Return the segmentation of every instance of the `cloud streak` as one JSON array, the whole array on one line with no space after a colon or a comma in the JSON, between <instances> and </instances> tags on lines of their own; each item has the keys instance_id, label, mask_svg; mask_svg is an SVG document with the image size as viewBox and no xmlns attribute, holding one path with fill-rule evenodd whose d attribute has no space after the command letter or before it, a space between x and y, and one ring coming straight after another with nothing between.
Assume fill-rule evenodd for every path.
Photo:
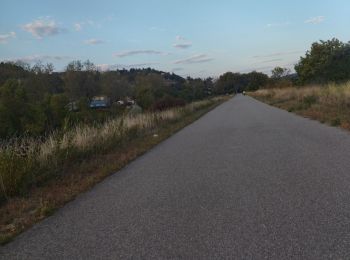
<instances>
[{"instance_id":1,"label":"cloud streak","mask_svg":"<svg viewBox=\"0 0 350 260\"><path fill-rule=\"evenodd\" d=\"M177 67L175 68L174 69L173 67L172 72L183 71L184 69L185 68Z\"/></svg>"},{"instance_id":2,"label":"cloud streak","mask_svg":"<svg viewBox=\"0 0 350 260\"><path fill-rule=\"evenodd\" d=\"M176 64L187 64L204 63L209 62L213 60L214 59L209 57L205 54L197 54L199 55L194 55L190 57L174 61L173 63Z\"/></svg>"},{"instance_id":3,"label":"cloud streak","mask_svg":"<svg viewBox=\"0 0 350 260\"><path fill-rule=\"evenodd\" d=\"M2 44L6 44L11 38L15 38L16 37L16 33L14 32L10 32L6 34L0 34L0 43Z\"/></svg>"},{"instance_id":4,"label":"cloud streak","mask_svg":"<svg viewBox=\"0 0 350 260\"><path fill-rule=\"evenodd\" d=\"M177 43L173 44L173 47L180 49L186 49L192 46L192 43L188 42L189 43Z\"/></svg>"},{"instance_id":5,"label":"cloud streak","mask_svg":"<svg viewBox=\"0 0 350 260\"><path fill-rule=\"evenodd\" d=\"M99 39L91 38L93 39L89 39L83 42L88 45L94 45L103 44L106 42L104 41Z\"/></svg>"},{"instance_id":6,"label":"cloud streak","mask_svg":"<svg viewBox=\"0 0 350 260\"><path fill-rule=\"evenodd\" d=\"M260 62L254 64L262 64L266 63L279 62L285 60L281 58L277 58L277 59L264 60Z\"/></svg>"},{"instance_id":7,"label":"cloud streak","mask_svg":"<svg viewBox=\"0 0 350 260\"><path fill-rule=\"evenodd\" d=\"M322 23L325 19L325 17L323 16L315 16L317 17L312 17L305 21L304 22L304 23L309 24L318 24Z\"/></svg>"},{"instance_id":8,"label":"cloud streak","mask_svg":"<svg viewBox=\"0 0 350 260\"><path fill-rule=\"evenodd\" d=\"M176 43L173 44L174 49L175 48L182 49L186 49L192 46L192 42L191 42L187 40L183 37L178 35L177 37L176 35Z\"/></svg>"},{"instance_id":9,"label":"cloud streak","mask_svg":"<svg viewBox=\"0 0 350 260\"><path fill-rule=\"evenodd\" d=\"M289 51L285 52L281 52L273 53L265 55L261 55L253 56L254 59L266 58L270 58L283 56L296 54L300 54L303 52L301 51Z\"/></svg>"},{"instance_id":10,"label":"cloud streak","mask_svg":"<svg viewBox=\"0 0 350 260\"><path fill-rule=\"evenodd\" d=\"M154 50L130 50L132 51L127 51L117 52L113 54L114 57L121 58L130 56L141 55L166 55L170 54L165 52Z\"/></svg>"},{"instance_id":11,"label":"cloud streak","mask_svg":"<svg viewBox=\"0 0 350 260\"><path fill-rule=\"evenodd\" d=\"M28 63L33 63L41 61L62 61L70 59L72 59L73 58L69 56L51 55L47 55L33 54L35 55L23 56L25 57L6 59L9 61L20 61Z\"/></svg>"},{"instance_id":12,"label":"cloud streak","mask_svg":"<svg viewBox=\"0 0 350 260\"><path fill-rule=\"evenodd\" d=\"M34 21L26 24L22 26L23 30L24 30L30 33L35 37L39 39L42 39L43 37L52 36L58 34L64 30L58 26L54 20L46 19L38 19Z\"/></svg>"}]
</instances>

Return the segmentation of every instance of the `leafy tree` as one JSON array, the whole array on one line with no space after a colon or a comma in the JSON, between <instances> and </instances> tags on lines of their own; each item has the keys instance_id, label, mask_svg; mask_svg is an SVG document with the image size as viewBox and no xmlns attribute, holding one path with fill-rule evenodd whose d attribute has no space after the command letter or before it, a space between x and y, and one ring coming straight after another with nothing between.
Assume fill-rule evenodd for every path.
<instances>
[{"instance_id":1,"label":"leafy tree","mask_svg":"<svg viewBox=\"0 0 350 260\"><path fill-rule=\"evenodd\" d=\"M115 101L123 99L127 96L131 96L132 94L131 84L130 83L125 76L120 74L119 72L113 71L108 71L110 72L106 72L101 75L101 93L110 97L112 101Z\"/></svg>"},{"instance_id":2,"label":"leafy tree","mask_svg":"<svg viewBox=\"0 0 350 260\"><path fill-rule=\"evenodd\" d=\"M18 80L13 79L8 81L0 87L0 137L3 138L7 137L12 136L25 131L25 125L27 121L27 117L30 109L27 103L27 97L26 92L24 88Z\"/></svg>"},{"instance_id":3,"label":"leafy tree","mask_svg":"<svg viewBox=\"0 0 350 260\"><path fill-rule=\"evenodd\" d=\"M277 66L279 67L275 67L271 72L272 74L271 78L274 79L281 79L289 75L290 73L290 69L286 68L284 68Z\"/></svg>"},{"instance_id":4,"label":"leafy tree","mask_svg":"<svg viewBox=\"0 0 350 260\"><path fill-rule=\"evenodd\" d=\"M25 70L27 69L23 68L30 65L23 63L16 64L18 63L5 62L7 63L1 62L0 65L0 86L4 84L8 79L12 79L23 80L30 75L29 70Z\"/></svg>"},{"instance_id":5,"label":"leafy tree","mask_svg":"<svg viewBox=\"0 0 350 260\"><path fill-rule=\"evenodd\" d=\"M76 100L82 97L91 98L95 95L99 93L99 83L98 85L99 77L99 72L94 69L94 65L89 60L84 63L80 61L73 61L67 65L66 71L64 75L64 79L65 89L68 93L70 100Z\"/></svg>"},{"instance_id":6,"label":"leafy tree","mask_svg":"<svg viewBox=\"0 0 350 260\"><path fill-rule=\"evenodd\" d=\"M154 92L150 86L139 85L136 89L136 98L137 102L143 109L147 109L151 107L155 101L155 97Z\"/></svg>"},{"instance_id":7,"label":"leafy tree","mask_svg":"<svg viewBox=\"0 0 350 260\"><path fill-rule=\"evenodd\" d=\"M327 81L332 81L336 82L341 81L345 81L350 79L350 43L346 43L342 48L335 50L331 56L328 60L324 67L324 80Z\"/></svg>"},{"instance_id":8,"label":"leafy tree","mask_svg":"<svg viewBox=\"0 0 350 260\"><path fill-rule=\"evenodd\" d=\"M49 97L47 114L48 112L49 124L51 129L54 129L62 126L66 117L68 114L67 105L69 102L69 100L65 94L56 94Z\"/></svg>"},{"instance_id":9,"label":"leafy tree","mask_svg":"<svg viewBox=\"0 0 350 260\"><path fill-rule=\"evenodd\" d=\"M225 73L219 77L218 81L215 84L215 93L217 94L234 93L241 92L245 90L256 90L261 87L265 86L268 82L268 75L258 72L254 71L253 72L246 74L235 73L229 72Z\"/></svg>"},{"instance_id":10,"label":"leafy tree","mask_svg":"<svg viewBox=\"0 0 350 260\"><path fill-rule=\"evenodd\" d=\"M254 91L259 89L260 88L265 86L268 84L269 78L266 74L259 72L254 71L252 72L247 74L248 81L248 85L246 86L244 90L250 91Z\"/></svg>"},{"instance_id":11,"label":"leafy tree","mask_svg":"<svg viewBox=\"0 0 350 260\"><path fill-rule=\"evenodd\" d=\"M135 88L135 94L137 103L144 109L149 109L156 99L160 99L166 95L170 92L169 85L165 81L160 75L153 73L145 75L139 75L136 77Z\"/></svg>"},{"instance_id":12,"label":"leafy tree","mask_svg":"<svg viewBox=\"0 0 350 260\"><path fill-rule=\"evenodd\" d=\"M301 57L297 65L296 63L295 69L298 75L301 84L308 83L323 83L332 80L338 81L345 80L350 78L349 71L348 67L350 58L348 49L350 44L345 44L335 38L327 41L314 42L312 45L310 50L306 52L305 57Z\"/></svg>"}]
</instances>

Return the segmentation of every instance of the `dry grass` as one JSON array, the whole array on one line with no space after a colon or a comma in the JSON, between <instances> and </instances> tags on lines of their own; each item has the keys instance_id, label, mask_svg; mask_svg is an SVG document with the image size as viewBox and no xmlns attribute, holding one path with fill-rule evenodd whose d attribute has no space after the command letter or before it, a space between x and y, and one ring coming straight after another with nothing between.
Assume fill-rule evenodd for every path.
<instances>
[{"instance_id":1,"label":"dry grass","mask_svg":"<svg viewBox=\"0 0 350 260\"><path fill-rule=\"evenodd\" d=\"M3 201L0 207L0 244L5 243L15 235L52 213L55 209L60 207L80 193L88 189L108 175L120 169L132 160L209 110L228 98L224 97L192 103L182 108L178 108L156 113L147 113L115 119L100 125L92 126L79 126L63 134L55 133L43 140L36 140L27 138L12 140L0 147L0 161L1 193ZM157 137L153 137L153 133L157 133Z\"/></svg>"},{"instance_id":2,"label":"dry grass","mask_svg":"<svg viewBox=\"0 0 350 260\"><path fill-rule=\"evenodd\" d=\"M80 125L64 133L54 133L44 140L25 138L11 140L0 146L0 200L25 192L31 186L51 178L63 164L70 161L87 157L92 154L101 153L120 143L123 140L154 129L160 124L176 120L182 117L184 113L190 113L198 109L209 105L212 101L207 100L193 103L181 108L175 108L161 112L151 113L145 113L132 116L131 115L111 120L99 125L93 126Z\"/></svg>"},{"instance_id":3,"label":"dry grass","mask_svg":"<svg viewBox=\"0 0 350 260\"><path fill-rule=\"evenodd\" d=\"M346 129L350 130L350 82L342 84L331 84L323 86L310 86L298 88L295 87L278 89L263 89L250 93L250 95L264 102L301 115L327 123L334 126L340 126Z\"/></svg>"}]
</instances>

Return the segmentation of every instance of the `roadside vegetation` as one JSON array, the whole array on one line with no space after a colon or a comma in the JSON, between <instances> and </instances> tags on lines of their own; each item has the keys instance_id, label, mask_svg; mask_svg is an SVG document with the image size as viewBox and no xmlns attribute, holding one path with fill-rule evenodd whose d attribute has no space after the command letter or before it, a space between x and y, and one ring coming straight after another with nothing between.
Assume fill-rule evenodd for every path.
<instances>
[{"instance_id":1,"label":"roadside vegetation","mask_svg":"<svg viewBox=\"0 0 350 260\"><path fill-rule=\"evenodd\" d=\"M334 126L338 126L350 130L350 82L342 84L329 84L321 86L293 87L286 88L264 89L249 93L252 96L257 99L269 104L306 117Z\"/></svg>"},{"instance_id":2,"label":"roadside vegetation","mask_svg":"<svg viewBox=\"0 0 350 260\"><path fill-rule=\"evenodd\" d=\"M334 126L339 126L350 131L350 43L344 43L336 39L331 40L316 42L311 45L311 47L295 66L296 74L290 76L286 69L280 68L275 68L272 72L272 76L274 83L256 91L249 93L251 96L269 104L298 114Z\"/></svg>"},{"instance_id":3,"label":"roadside vegetation","mask_svg":"<svg viewBox=\"0 0 350 260\"><path fill-rule=\"evenodd\" d=\"M57 208L62 206L80 193L87 190L108 175L120 169L132 160L172 134L227 99L228 93L216 88L213 79L184 78L175 74L155 70L150 68L140 69L102 71L91 62L71 61L63 72L55 72L52 64L43 64L39 61L32 66L22 62L0 62L0 242L4 243L37 221L49 215Z\"/></svg>"},{"instance_id":4,"label":"roadside vegetation","mask_svg":"<svg viewBox=\"0 0 350 260\"><path fill-rule=\"evenodd\" d=\"M85 125L78 125L63 133L53 133L44 139L38 138L26 137L11 139L0 147L0 196L2 203L0 210L0 242L5 243L12 237L37 221L51 214L56 209L108 175L118 170L156 144L184 126L227 99L229 97L217 97L201 101L197 101L184 106L156 112L149 112L132 115L127 115L91 126Z\"/></svg>"}]
</instances>

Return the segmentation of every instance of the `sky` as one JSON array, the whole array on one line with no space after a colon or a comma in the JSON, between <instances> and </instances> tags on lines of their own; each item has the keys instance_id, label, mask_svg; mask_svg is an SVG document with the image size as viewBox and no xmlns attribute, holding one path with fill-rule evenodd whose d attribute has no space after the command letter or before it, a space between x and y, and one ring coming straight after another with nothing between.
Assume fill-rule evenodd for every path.
<instances>
[{"instance_id":1,"label":"sky","mask_svg":"<svg viewBox=\"0 0 350 260\"><path fill-rule=\"evenodd\" d=\"M0 61L20 60L33 64L39 60L44 63L53 63L56 71L62 71L71 60L91 60L100 70L151 67L162 71L173 72L182 76L201 77L216 77L228 71L245 73L254 70L268 73L276 66L291 68L310 47L314 41L327 40L335 37L345 42L350 41L350 0L296 0L292 1L260 0L223 0L217 1L201 0L133 0L123 1L102 0L96 1L84 0L25 0L0 0Z\"/></svg>"}]
</instances>

